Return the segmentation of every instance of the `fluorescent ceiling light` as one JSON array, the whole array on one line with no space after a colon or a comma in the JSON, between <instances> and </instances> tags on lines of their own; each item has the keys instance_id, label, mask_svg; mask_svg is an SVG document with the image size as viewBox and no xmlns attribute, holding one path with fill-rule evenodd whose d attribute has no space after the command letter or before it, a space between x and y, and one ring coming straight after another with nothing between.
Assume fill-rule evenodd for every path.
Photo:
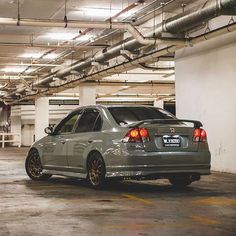
<instances>
[{"instance_id":1,"label":"fluorescent ceiling light","mask_svg":"<svg viewBox=\"0 0 236 236\"><path fill-rule=\"evenodd\" d=\"M43 36L49 38L50 38L50 39L59 41L62 40L71 40L75 37L78 36L78 33L70 33L66 32L64 33L48 33Z\"/></svg>"},{"instance_id":2,"label":"fluorescent ceiling light","mask_svg":"<svg viewBox=\"0 0 236 236\"><path fill-rule=\"evenodd\" d=\"M28 73L32 72L32 69L28 69L27 71L24 70L26 70L27 67L23 66L25 67L23 67L19 65L19 67L6 67L0 70L7 73L21 73L23 72Z\"/></svg>"},{"instance_id":3,"label":"fluorescent ceiling light","mask_svg":"<svg viewBox=\"0 0 236 236\"><path fill-rule=\"evenodd\" d=\"M95 36L86 34L84 35L79 36L76 40L79 41L86 41L90 40L94 38L94 37Z\"/></svg>"},{"instance_id":4,"label":"fluorescent ceiling light","mask_svg":"<svg viewBox=\"0 0 236 236\"><path fill-rule=\"evenodd\" d=\"M82 14L86 16L93 17L101 17L106 18L111 17L118 13L121 9L117 9L101 8L81 8L77 11L73 11L70 13L75 14Z\"/></svg>"},{"instance_id":5,"label":"fluorescent ceiling light","mask_svg":"<svg viewBox=\"0 0 236 236\"><path fill-rule=\"evenodd\" d=\"M8 67L1 69L1 70L7 73L11 72L15 73L19 73L23 72L26 68L18 67Z\"/></svg>"},{"instance_id":6,"label":"fluorescent ceiling light","mask_svg":"<svg viewBox=\"0 0 236 236\"><path fill-rule=\"evenodd\" d=\"M43 58L46 59L53 59L57 58L57 54L53 53L48 54L44 56L43 55L43 53L23 53L25 54L21 54L19 57L25 58L38 59L41 57L43 56Z\"/></svg>"},{"instance_id":7,"label":"fluorescent ceiling light","mask_svg":"<svg viewBox=\"0 0 236 236\"><path fill-rule=\"evenodd\" d=\"M54 53L49 53L51 54L48 54L42 57L45 59L53 59L57 58L58 55Z\"/></svg>"},{"instance_id":8,"label":"fluorescent ceiling light","mask_svg":"<svg viewBox=\"0 0 236 236\"><path fill-rule=\"evenodd\" d=\"M18 57L26 58L30 58L37 59L41 57L42 55L42 53L25 53L23 54L22 54Z\"/></svg>"}]
</instances>

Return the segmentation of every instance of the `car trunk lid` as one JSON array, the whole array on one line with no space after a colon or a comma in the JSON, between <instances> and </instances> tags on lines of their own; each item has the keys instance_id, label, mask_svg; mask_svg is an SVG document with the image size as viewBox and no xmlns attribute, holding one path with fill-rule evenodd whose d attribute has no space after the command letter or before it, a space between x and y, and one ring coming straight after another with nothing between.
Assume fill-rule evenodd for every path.
<instances>
[{"instance_id":1,"label":"car trunk lid","mask_svg":"<svg viewBox=\"0 0 236 236\"><path fill-rule=\"evenodd\" d=\"M200 127L202 125L199 121L179 120L151 120L147 121L143 121L133 125L136 126L142 127L147 129L149 134L150 140L147 142L143 142L145 151L149 152L153 152L158 151L163 152L176 151L181 152L190 151L198 151L199 143L193 141L193 134L196 127ZM189 122L195 125L192 127L188 126L185 122Z\"/></svg>"}]
</instances>

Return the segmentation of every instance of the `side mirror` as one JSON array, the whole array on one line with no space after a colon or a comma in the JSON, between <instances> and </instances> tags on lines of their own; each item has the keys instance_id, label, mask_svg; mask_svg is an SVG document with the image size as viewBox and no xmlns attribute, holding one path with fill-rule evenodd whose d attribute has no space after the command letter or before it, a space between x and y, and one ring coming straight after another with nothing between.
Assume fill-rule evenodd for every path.
<instances>
[{"instance_id":1,"label":"side mirror","mask_svg":"<svg viewBox=\"0 0 236 236\"><path fill-rule=\"evenodd\" d=\"M45 133L49 135L52 135L53 131L53 127L49 126L50 127L46 127L44 130Z\"/></svg>"}]
</instances>

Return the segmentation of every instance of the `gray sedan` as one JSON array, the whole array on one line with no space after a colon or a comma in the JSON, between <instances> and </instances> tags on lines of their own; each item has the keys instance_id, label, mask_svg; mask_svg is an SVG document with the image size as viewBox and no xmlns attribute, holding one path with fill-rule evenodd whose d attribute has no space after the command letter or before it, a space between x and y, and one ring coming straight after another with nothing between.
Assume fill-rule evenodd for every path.
<instances>
[{"instance_id":1,"label":"gray sedan","mask_svg":"<svg viewBox=\"0 0 236 236\"><path fill-rule=\"evenodd\" d=\"M95 105L93 106L81 107L71 112L60 122L54 128L49 127L44 130L48 135L33 144L28 153L25 164L26 171L30 178L34 180L44 180L49 178L53 175L60 175L87 179L90 185L95 188L100 188L108 180L137 179L137 180L165 178L169 179L170 183L176 186L181 187L189 185L194 181L199 180L201 175L210 175L210 154L208 146L206 133L202 126L201 122L190 120L180 120L165 110L149 106L105 106Z\"/></svg>"}]
</instances>

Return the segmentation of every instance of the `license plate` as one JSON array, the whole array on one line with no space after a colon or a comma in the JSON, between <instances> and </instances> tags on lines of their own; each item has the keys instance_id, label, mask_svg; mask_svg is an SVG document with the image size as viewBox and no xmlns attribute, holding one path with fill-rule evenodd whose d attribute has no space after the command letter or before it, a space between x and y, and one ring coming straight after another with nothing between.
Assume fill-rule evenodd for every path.
<instances>
[{"instance_id":1,"label":"license plate","mask_svg":"<svg viewBox=\"0 0 236 236\"><path fill-rule=\"evenodd\" d=\"M177 135L172 136L168 135L164 135L163 138L163 146L166 147L180 147L181 142L180 141L180 137Z\"/></svg>"}]
</instances>

